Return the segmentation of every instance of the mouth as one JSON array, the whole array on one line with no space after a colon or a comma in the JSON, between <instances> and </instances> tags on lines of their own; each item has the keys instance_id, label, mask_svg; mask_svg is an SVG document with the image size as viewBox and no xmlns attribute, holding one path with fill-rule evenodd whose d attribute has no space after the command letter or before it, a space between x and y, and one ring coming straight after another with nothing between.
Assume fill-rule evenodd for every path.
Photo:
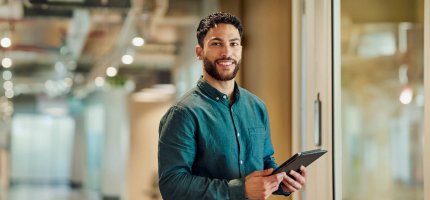
<instances>
[{"instance_id":1,"label":"mouth","mask_svg":"<svg viewBox=\"0 0 430 200\"><path fill-rule=\"evenodd\" d=\"M218 60L217 59L216 64L222 66L220 67L224 67L226 68L234 65L235 63L236 65L236 61L234 60L228 59L230 60Z\"/></svg>"}]
</instances>

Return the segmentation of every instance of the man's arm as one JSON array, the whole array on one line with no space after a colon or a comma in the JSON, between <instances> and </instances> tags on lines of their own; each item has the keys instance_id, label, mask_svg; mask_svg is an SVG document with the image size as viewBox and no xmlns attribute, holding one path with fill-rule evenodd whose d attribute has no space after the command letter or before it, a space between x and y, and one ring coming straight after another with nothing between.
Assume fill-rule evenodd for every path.
<instances>
[{"instance_id":1,"label":"man's arm","mask_svg":"<svg viewBox=\"0 0 430 200\"><path fill-rule=\"evenodd\" d=\"M265 113L264 118L266 129L266 133L264 149L264 168L267 169L271 168L276 169L278 166L273 156L274 152L273 146L271 140L270 124L267 111L265 107ZM292 193L287 190L283 190L283 187L280 187L275 191L272 193L276 195L281 195L288 196Z\"/></svg>"},{"instance_id":2,"label":"man's arm","mask_svg":"<svg viewBox=\"0 0 430 200\"><path fill-rule=\"evenodd\" d=\"M160 123L160 132L158 158L159 166L159 187L164 200L174 199L176 200L185 199L189 200L194 199L245 199L244 186L244 178L231 180L212 179L205 177L192 175L192 168L196 154L195 127L195 123L190 115L182 108L175 106L169 110Z\"/></svg>"}]
</instances>

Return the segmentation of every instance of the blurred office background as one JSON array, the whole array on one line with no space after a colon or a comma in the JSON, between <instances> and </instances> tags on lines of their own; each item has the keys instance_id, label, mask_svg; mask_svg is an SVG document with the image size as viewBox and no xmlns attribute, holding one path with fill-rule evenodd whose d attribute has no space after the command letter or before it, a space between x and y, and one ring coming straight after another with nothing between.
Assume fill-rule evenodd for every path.
<instances>
[{"instance_id":1,"label":"blurred office background","mask_svg":"<svg viewBox=\"0 0 430 200\"><path fill-rule=\"evenodd\" d=\"M291 127L291 1L219 0L0 0L0 60L0 200L7 200L126 199L133 200L160 199L157 182L157 148L159 119L175 100L196 84L201 72L201 65L194 53L196 27L200 18L215 11L231 12L242 18L245 28L243 64L238 79L240 83L266 101L271 119L275 150L278 160L285 160L292 152L286 144L291 144L291 134L284 130ZM343 200L370 199L423 199L422 149L424 92L423 85L423 0L341 0L342 85Z\"/></svg>"},{"instance_id":2,"label":"blurred office background","mask_svg":"<svg viewBox=\"0 0 430 200\"><path fill-rule=\"evenodd\" d=\"M403 1L341 0L341 38L342 114L342 168L343 199L353 200L366 199L383 200L406 199L424 199L423 192L423 179L424 93L424 59L423 55L424 31L424 0Z\"/></svg>"}]
</instances>

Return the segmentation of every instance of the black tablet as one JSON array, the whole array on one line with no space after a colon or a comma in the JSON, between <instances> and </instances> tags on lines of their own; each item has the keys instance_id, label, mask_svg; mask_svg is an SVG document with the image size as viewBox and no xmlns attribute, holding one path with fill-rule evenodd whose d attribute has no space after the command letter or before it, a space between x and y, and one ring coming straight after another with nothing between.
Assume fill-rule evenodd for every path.
<instances>
[{"instance_id":1,"label":"black tablet","mask_svg":"<svg viewBox=\"0 0 430 200\"><path fill-rule=\"evenodd\" d=\"M272 174L280 173L281 172L286 172L288 175L291 170L293 170L299 172L302 165L306 167L327 152L328 151L320 149L316 149L314 150L306 151L297 153L286 161L272 172Z\"/></svg>"}]
</instances>

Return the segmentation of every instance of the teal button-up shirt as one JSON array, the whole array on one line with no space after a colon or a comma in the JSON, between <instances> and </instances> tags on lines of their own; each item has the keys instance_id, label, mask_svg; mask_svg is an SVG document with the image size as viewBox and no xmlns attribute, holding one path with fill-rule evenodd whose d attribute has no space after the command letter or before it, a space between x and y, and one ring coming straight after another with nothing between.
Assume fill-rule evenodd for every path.
<instances>
[{"instance_id":1,"label":"teal button-up shirt","mask_svg":"<svg viewBox=\"0 0 430 200\"><path fill-rule=\"evenodd\" d=\"M196 87L185 95L177 104L171 107L161 120L159 130L159 150L158 154L159 170L159 187L164 200L219 199L245 199L244 184L245 176L257 170L277 167L273 157L274 150L271 142L267 110L263 102L257 97L236 84L234 91L234 103L230 104L228 97L210 85L201 78Z\"/></svg>"}]
</instances>

